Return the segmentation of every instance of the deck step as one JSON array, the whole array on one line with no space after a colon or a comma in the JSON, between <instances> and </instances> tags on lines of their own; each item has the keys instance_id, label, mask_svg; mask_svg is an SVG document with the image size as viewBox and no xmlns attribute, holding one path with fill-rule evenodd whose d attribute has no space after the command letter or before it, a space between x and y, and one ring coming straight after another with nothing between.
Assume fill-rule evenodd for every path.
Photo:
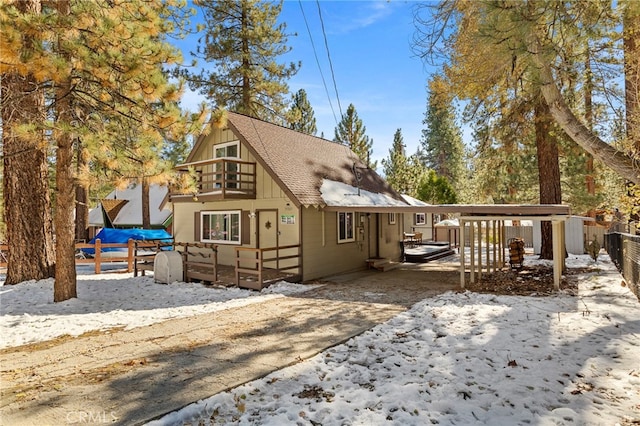
<instances>
[{"instance_id":1,"label":"deck step","mask_svg":"<svg viewBox=\"0 0 640 426\"><path fill-rule=\"evenodd\" d=\"M401 264L399 262L395 262L388 259L382 258L380 259L367 259L367 264L369 268L373 268L385 272L395 268Z\"/></svg>"}]
</instances>

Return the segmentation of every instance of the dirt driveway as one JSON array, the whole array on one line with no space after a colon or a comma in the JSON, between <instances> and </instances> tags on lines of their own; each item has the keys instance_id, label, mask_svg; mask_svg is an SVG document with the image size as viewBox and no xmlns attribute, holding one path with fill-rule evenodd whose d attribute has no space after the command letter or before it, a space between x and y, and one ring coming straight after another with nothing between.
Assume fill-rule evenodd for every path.
<instances>
[{"instance_id":1,"label":"dirt driveway","mask_svg":"<svg viewBox=\"0 0 640 426\"><path fill-rule=\"evenodd\" d=\"M397 315L419 300L459 288L459 276L455 268L447 270L446 264L439 263L437 272L428 266L412 265L388 272L366 271L333 278L322 286L292 297L284 297L218 312L173 320L131 330L115 330L62 339L0 351L0 424L5 425L117 424L127 425L140 424L194 402L313 356Z\"/></svg>"}]
</instances>

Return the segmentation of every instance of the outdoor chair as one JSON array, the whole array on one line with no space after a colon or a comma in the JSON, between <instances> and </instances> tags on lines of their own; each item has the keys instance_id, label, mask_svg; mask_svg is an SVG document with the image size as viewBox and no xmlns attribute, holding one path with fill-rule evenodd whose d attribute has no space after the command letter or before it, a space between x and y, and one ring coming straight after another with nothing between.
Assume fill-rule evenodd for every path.
<instances>
[{"instance_id":1,"label":"outdoor chair","mask_svg":"<svg viewBox=\"0 0 640 426\"><path fill-rule=\"evenodd\" d=\"M413 236L414 244L422 244L422 239L423 233L421 232L416 232L414 238Z\"/></svg>"},{"instance_id":2,"label":"outdoor chair","mask_svg":"<svg viewBox=\"0 0 640 426\"><path fill-rule=\"evenodd\" d=\"M412 248L415 244L415 234L403 232L403 240L405 247Z\"/></svg>"}]
</instances>

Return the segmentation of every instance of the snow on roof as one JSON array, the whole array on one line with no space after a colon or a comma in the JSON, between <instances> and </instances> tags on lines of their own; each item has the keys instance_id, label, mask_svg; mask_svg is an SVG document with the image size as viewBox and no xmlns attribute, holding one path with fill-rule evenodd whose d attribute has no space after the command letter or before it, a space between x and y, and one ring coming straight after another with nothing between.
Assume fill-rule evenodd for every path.
<instances>
[{"instance_id":1,"label":"snow on roof","mask_svg":"<svg viewBox=\"0 0 640 426\"><path fill-rule=\"evenodd\" d=\"M142 225L142 185L135 185L123 190L113 190L105 199L120 199L128 201L122 208L114 221L114 225ZM155 184L150 186L149 194L150 202L150 220L152 225L159 225L164 223L170 217L172 213L170 209L160 209L161 204L168 191L168 187ZM104 226L102 212L100 207L90 210L89 217L89 223L93 226Z\"/></svg>"},{"instance_id":2,"label":"snow on roof","mask_svg":"<svg viewBox=\"0 0 640 426\"><path fill-rule=\"evenodd\" d=\"M341 182L333 181L328 179L324 179L320 190L323 201L328 206L354 207L357 206L405 206L406 204L401 201L392 198L386 195L367 191Z\"/></svg>"},{"instance_id":3,"label":"snow on roof","mask_svg":"<svg viewBox=\"0 0 640 426\"><path fill-rule=\"evenodd\" d=\"M401 194L402 198L410 205L415 206L427 206L431 204L429 204L410 196L405 194Z\"/></svg>"}]
</instances>

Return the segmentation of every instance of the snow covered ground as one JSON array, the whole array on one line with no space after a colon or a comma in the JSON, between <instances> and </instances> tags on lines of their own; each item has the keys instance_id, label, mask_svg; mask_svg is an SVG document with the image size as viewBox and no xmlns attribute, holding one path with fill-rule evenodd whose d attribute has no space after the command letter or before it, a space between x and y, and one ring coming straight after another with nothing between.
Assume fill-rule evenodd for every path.
<instances>
[{"instance_id":1,"label":"snow covered ground","mask_svg":"<svg viewBox=\"0 0 640 426\"><path fill-rule=\"evenodd\" d=\"M451 424L532 425L620 425L640 423L640 305L604 252L595 264L586 256L570 256L567 267L590 267L580 278L578 297L562 293L549 297L499 296L466 292L445 294L419 302L403 314L313 358L168 414L150 425L216 424L305 425ZM211 290L196 284L177 283L167 286L156 284L148 277L133 278L127 274L79 275L77 299L53 305L51 280L0 287L0 332L2 348L48 339L63 333L74 334L117 326L131 328L174 317L187 316L293 294L304 287L283 282L260 293L235 289ZM528 256L524 264L538 262Z\"/></svg>"}]
</instances>

